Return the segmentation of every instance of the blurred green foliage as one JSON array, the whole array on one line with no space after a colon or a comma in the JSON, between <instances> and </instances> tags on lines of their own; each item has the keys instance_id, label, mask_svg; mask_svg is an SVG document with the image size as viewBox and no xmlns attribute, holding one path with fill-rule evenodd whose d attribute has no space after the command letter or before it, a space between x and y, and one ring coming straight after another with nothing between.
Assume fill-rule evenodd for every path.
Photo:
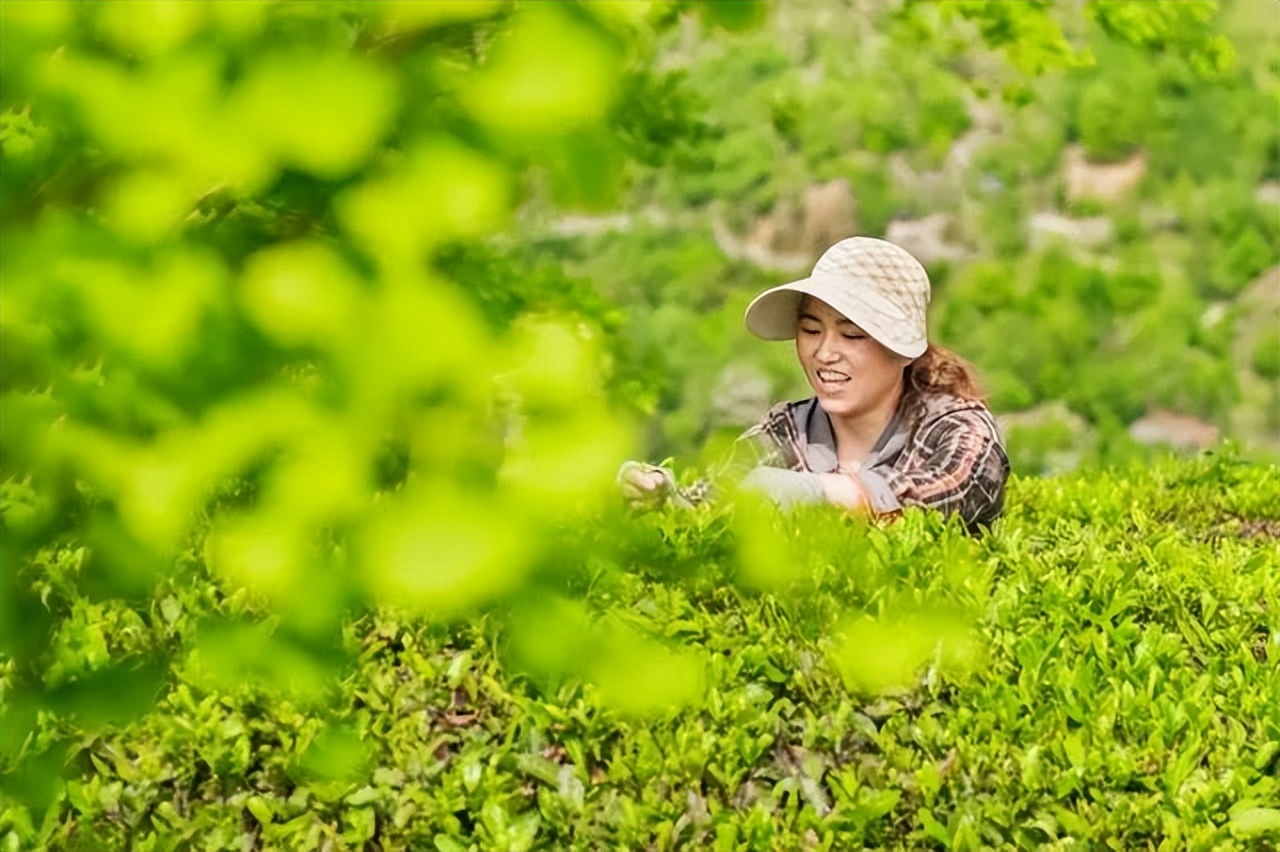
<instances>
[{"instance_id":1,"label":"blurred green foliage","mask_svg":"<svg viewBox=\"0 0 1280 852\"><path fill-rule=\"evenodd\" d=\"M134 614L163 587L161 612L170 626L191 603L177 590L198 575L217 600L200 609L182 679L213 692L252 682L309 705L323 705L350 659L339 633L352 614L392 602L425 619L449 623L536 585L539 567L556 566L554 531L612 496L612 474L633 442L608 361L615 316L591 287L492 239L526 200L545 196L562 205L613 203L632 159L658 166L701 131L675 76L647 67L655 34L685 7L699 7L710 25L747 26L757 13L739 4L602 3L517 5L503 2L337 4L23 3L4 4L2 203L3 454L5 746L0 758L7 796L40 800L50 793L22 774L57 742L32 743L34 719L50 712L83 724L97 715L106 681L119 685L119 707L136 711L164 693L165 674L137 647L118 666L112 641L154 629ZM621 632L601 663L644 657L643 639ZM31 572L74 558L42 592ZM618 702L652 700L619 680ZM245 600L260 606L259 616L241 618Z\"/></svg>"}]
</instances>

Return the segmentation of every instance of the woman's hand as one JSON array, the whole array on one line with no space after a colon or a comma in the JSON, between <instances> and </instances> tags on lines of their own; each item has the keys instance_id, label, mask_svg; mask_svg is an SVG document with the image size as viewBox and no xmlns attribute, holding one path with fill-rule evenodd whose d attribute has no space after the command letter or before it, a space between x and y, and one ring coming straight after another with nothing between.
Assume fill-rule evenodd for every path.
<instances>
[{"instance_id":1,"label":"woman's hand","mask_svg":"<svg viewBox=\"0 0 1280 852\"><path fill-rule=\"evenodd\" d=\"M620 468L616 477L616 481L626 500L631 506L649 506L659 504L667 499L674 490L675 486L674 475L667 469L635 461L626 461Z\"/></svg>"},{"instance_id":2,"label":"woman's hand","mask_svg":"<svg viewBox=\"0 0 1280 852\"><path fill-rule=\"evenodd\" d=\"M821 479L824 493L828 501L852 511L869 509L870 504L869 496L859 481L854 476L838 473L825 473L819 475Z\"/></svg>"}]
</instances>

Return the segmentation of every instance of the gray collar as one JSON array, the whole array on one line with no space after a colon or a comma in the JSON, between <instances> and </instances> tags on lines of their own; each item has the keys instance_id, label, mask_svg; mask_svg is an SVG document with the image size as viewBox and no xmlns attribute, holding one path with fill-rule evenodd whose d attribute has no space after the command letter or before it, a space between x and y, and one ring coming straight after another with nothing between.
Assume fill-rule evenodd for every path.
<instances>
[{"instance_id":1,"label":"gray collar","mask_svg":"<svg viewBox=\"0 0 1280 852\"><path fill-rule=\"evenodd\" d=\"M838 464L835 438L829 415L822 409L815 397L807 401L799 412L798 425L802 427L806 442L806 456L810 470L821 473L835 471ZM901 401L891 419L879 437L869 456L862 464L862 468L873 467L895 457L904 449L908 436L905 427L904 405Z\"/></svg>"}]
</instances>

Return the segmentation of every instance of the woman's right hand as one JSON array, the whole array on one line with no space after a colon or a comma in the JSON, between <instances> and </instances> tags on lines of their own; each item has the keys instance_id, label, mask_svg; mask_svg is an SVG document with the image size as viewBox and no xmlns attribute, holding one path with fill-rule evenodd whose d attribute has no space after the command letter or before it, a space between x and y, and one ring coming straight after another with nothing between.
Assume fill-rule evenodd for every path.
<instances>
[{"instance_id":1,"label":"woman's right hand","mask_svg":"<svg viewBox=\"0 0 1280 852\"><path fill-rule=\"evenodd\" d=\"M616 479L618 485L628 503L632 505L653 505L663 502L675 488L674 476L669 470L641 462L627 461L620 467Z\"/></svg>"}]
</instances>

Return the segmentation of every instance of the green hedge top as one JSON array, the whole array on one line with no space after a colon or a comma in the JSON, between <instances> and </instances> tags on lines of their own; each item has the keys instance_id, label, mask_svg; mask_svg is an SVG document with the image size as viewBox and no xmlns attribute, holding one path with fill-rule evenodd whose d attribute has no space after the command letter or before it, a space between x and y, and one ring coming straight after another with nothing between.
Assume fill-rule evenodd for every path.
<instances>
[{"instance_id":1,"label":"green hedge top","mask_svg":"<svg viewBox=\"0 0 1280 852\"><path fill-rule=\"evenodd\" d=\"M888 528L869 528L830 512L760 518L739 507L611 519L593 531L566 535L562 557L574 567L548 577L537 595L458 624L426 623L391 609L357 619L345 631L346 674L314 694L286 691L290 661L264 660L246 682L218 678L219 653L252 657L252 637L271 633L243 599L227 598L207 582L182 591L160 589L149 613L130 618L108 605L79 601L58 626L61 674L85 676L151 641L170 650L164 697L152 712L123 727L69 713L41 716L30 760L68 779L49 791L43 812L10 803L0 818L4 848L163 849L928 849L1275 849L1280 828L1276 803L1280 729L1276 716L1280 512L1277 469L1208 457L1109 475L1012 481L1008 515L991 535L976 541L934 516L912 513ZM201 636L199 626L211 609L239 610L245 635ZM759 572L734 552L748 543L785 561L788 571ZM40 740L78 731L68 751L40 756Z\"/></svg>"}]
</instances>

